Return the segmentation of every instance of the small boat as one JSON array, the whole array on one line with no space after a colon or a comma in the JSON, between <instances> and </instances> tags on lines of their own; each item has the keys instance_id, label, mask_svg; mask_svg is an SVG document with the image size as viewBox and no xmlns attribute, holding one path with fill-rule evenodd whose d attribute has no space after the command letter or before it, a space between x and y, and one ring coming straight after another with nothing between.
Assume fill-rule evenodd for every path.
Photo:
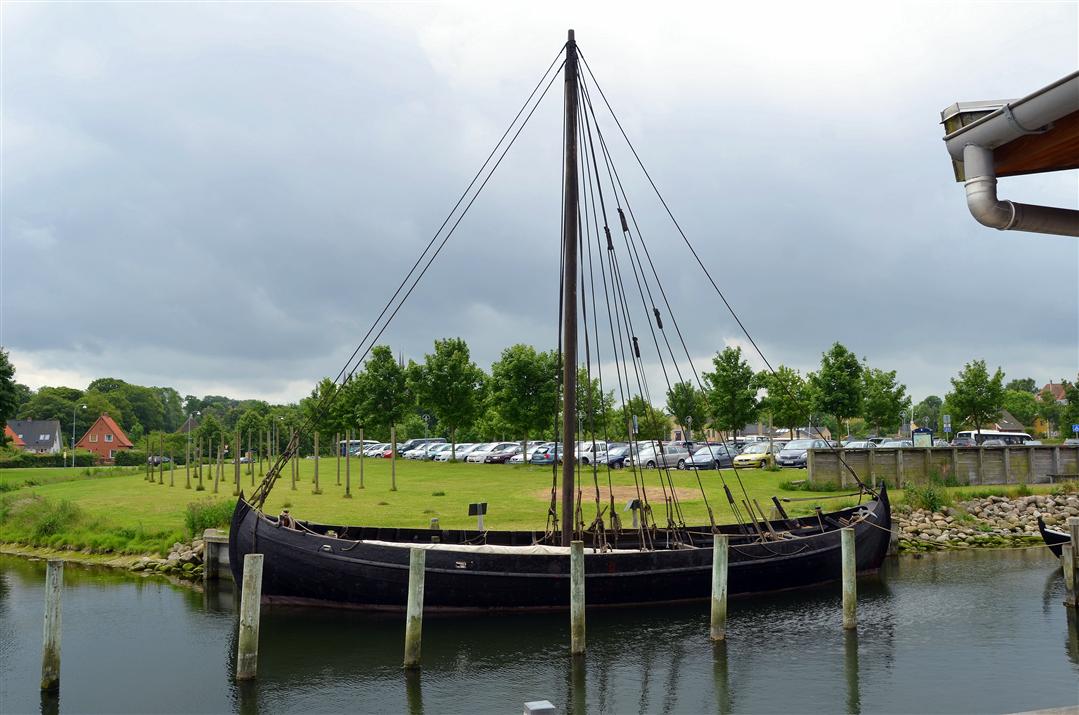
<instances>
[{"instance_id":1,"label":"small boat","mask_svg":"<svg viewBox=\"0 0 1079 715\"><path fill-rule=\"evenodd\" d=\"M1064 544L1070 544L1071 539L1069 534L1063 531L1051 528L1046 526L1040 515L1037 520L1039 530L1045 543L1055 556L1061 558L1062 550Z\"/></svg>"},{"instance_id":2,"label":"small boat","mask_svg":"<svg viewBox=\"0 0 1079 715\"><path fill-rule=\"evenodd\" d=\"M231 569L238 583L242 577L243 554L264 553L262 594L269 603L347 606L380 610L403 610L406 604L410 548L426 549L424 609L442 611L544 610L569 608L569 548L543 543L544 532L410 529L406 528L332 525L296 521L291 525L259 511L241 496L232 519L229 544ZM804 587L838 580L841 573L840 529L848 525L855 529L857 571L863 573L877 571L886 556L892 526L887 488L882 488L877 499L843 510L759 524L760 532L742 533L737 525L716 527L729 537L729 592L732 597ZM680 544L661 531L653 535L657 548L641 550L637 530L605 535L617 548L585 548L586 592L589 606L622 606L707 599L710 593L713 543L711 526L680 529ZM775 532L775 540L760 537Z\"/></svg>"},{"instance_id":3,"label":"small boat","mask_svg":"<svg viewBox=\"0 0 1079 715\"><path fill-rule=\"evenodd\" d=\"M777 498L775 518L769 521L733 471L744 498L739 506L722 471L716 472L737 524L717 525L700 474L696 478L710 518L707 526L686 525L668 464L655 471L663 488L666 522L660 526L651 508L640 465L630 468L643 521L625 529L615 513L613 487L608 483L609 503L602 507L596 462L592 463L597 516L590 526L584 522L575 451L584 437L585 405L577 406L577 372L600 364L597 302L605 304L618 390L630 398L647 396L647 376L640 352L646 328L664 366L660 335L675 368L679 364L670 345L686 344L656 272L646 273L642 255L648 255L598 123L589 88L609 107L590 69L587 87L579 71L577 47L573 32L533 92L538 104L564 68L564 162L558 358L560 403L551 405L556 443L564 435L560 512L553 482L547 529L540 531L447 530L322 524L263 513L266 496L297 449L298 431L249 500L240 495L233 515L229 543L231 568L239 582L245 554L264 554L262 592L266 601L401 610L406 605L411 548L425 549L424 609L447 611L546 610L570 607L570 544L584 542L586 599L589 606L627 606L709 598L715 533L728 536L728 593L737 596L800 588L837 580L841 577L841 529L854 529L857 571L876 572L887 554L892 526L887 488L870 488L847 466L859 489L857 506L790 519ZM337 378L343 385L363 359L367 335ZM659 306L645 299L651 282L667 311L668 328L677 334L669 341ZM641 300L640 340L630 314L639 309L627 297L634 284ZM636 414L625 426L639 448ZM686 347L688 374L700 378ZM701 263L720 299L727 300ZM578 339L584 339L583 361L578 359ZM597 431L589 416L594 450ZM622 260L632 282L623 279Z\"/></svg>"}]
</instances>

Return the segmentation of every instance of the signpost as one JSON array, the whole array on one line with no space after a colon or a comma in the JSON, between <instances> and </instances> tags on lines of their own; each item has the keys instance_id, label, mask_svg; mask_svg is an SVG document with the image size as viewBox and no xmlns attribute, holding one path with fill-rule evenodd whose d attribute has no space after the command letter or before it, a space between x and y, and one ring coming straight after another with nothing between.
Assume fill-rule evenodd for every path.
<instances>
[{"instance_id":1,"label":"signpost","mask_svg":"<svg viewBox=\"0 0 1079 715\"><path fill-rule=\"evenodd\" d=\"M946 414L943 417L943 430L946 434L950 434L952 431L951 419L950 415Z\"/></svg>"},{"instance_id":2,"label":"signpost","mask_svg":"<svg viewBox=\"0 0 1079 715\"><path fill-rule=\"evenodd\" d=\"M1074 424L1073 423L1072 428L1073 433L1079 434L1079 424Z\"/></svg>"},{"instance_id":3,"label":"signpost","mask_svg":"<svg viewBox=\"0 0 1079 715\"><path fill-rule=\"evenodd\" d=\"M487 511L487 503L469 503L469 516L476 516L478 519L478 531L484 531L484 516Z\"/></svg>"},{"instance_id":4,"label":"signpost","mask_svg":"<svg viewBox=\"0 0 1079 715\"><path fill-rule=\"evenodd\" d=\"M917 428L912 431L912 436L913 446L919 448L932 447L932 430L928 428L923 427L921 428Z\"/></svg>"}]
</instances>

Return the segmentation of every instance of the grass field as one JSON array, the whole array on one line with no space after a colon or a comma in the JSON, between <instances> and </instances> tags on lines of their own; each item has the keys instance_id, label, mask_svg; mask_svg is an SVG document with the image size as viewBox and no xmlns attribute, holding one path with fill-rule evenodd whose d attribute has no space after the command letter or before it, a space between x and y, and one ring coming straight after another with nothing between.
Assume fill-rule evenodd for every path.
<instances>
[{"instance_id":1,"label":"grass field","mask_svg":"<svg viewBox=\"0 0 1079 715\"><path fill-rule=\"evenodd\" d=\"M485 526L494 529L544 529L553 473L546 467L397 461L397 491L391 491L390 460L364 459L364 487L360 489L359 460L351 460L351 498L345 498L345 469L342 461L340 486L334 458L320 459L320 494L313 493L315 461L301 460L300 477L293 490L288 468L273 490L264 508L271 514L288 507L295 517L322 522L425 527L436 517L443 528L475 527L475 518L467 515L470 502L488 502ZM233 501L233 465L225 465L224 475L215 494L212 477L203 479L204 491L188 488L183 467L174 471L175 486L170 486L170 472L166 470L163 484L145 482L143 468L5 470L0 476L5 491L0 497L0 541L130 552L160 549L185 536L185 514L192 501ZM804 478L804 471L738 470L746 492L769 512L772 495L811 499L785 505L790 514L810 513L817 503L830 510L855 502L852 498L825 499L835 493L783 490L783 482ZM694 472L671 471L686 523L708 524L707 511ZM701 471L700 478L717 522L735 521L717 471ZM622 510L636 492L631 471L610 471L620 517L628 524L630 515ZM648 470L643 474L657 523L666 524L664 500L657 470ZM595 488L590 467L578 472L584 492L584 519L589 523L595 516ZM722 473L739 503L745 498L732 471ZM607 471L599 471L601 506L608 506ZM246 494L252 491L252 477L242 464L241 485ZM260 481L256 465L254 481Z\"/></svg>"}]
</instances>

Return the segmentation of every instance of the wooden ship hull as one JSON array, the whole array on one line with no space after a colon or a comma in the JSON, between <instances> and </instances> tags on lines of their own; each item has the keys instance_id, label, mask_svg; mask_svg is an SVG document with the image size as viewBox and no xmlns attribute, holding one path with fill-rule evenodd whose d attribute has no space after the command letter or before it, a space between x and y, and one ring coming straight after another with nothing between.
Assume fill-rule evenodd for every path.
<instances>
[{"instance_id":1,"label":"wooden ship hull","mask_svg":"<svg viewBox=\"0 0 1079 715\"><path fill-rule=\"evenodd\" d=\"M241 580L244 554L264 554L262 593L266 602L403 610L406 606L410 547L426 548L424 609L435 611L567 610L570 600L568 548L533 543L542 532L514 531L463 531L329 525L301 522L294 528L280 527L277 520L256 510L241 495L233 515L229 543L231 568L237 583ZM728 591L734 597L795 589L838 580L841 574L840 527L850 523L855 530L858 572L876 572L885 557L890 538L891 520L887 492L882 488L879 498L859 506L825 514L770 522L771 529L790 536L777 540L761 540L756 532L748 535L737 525L718 528L730 537ZM709 598L712 566L712 533L709 527L693 527L678 548L663 548L661 530L654 550L640 550L637 531L622 531L614 549L604 552L586 546L585 568L587 606L624 606L698 600ZM613 534L607 533L608 543L615 544Z\"/></svg>"},{"instance_id":2,"label":"wooden ship hull","mask_svg":"<svg viewBox=\"0 0 1079 715\"><path fill-rule=\"evenodd\" d=\"M1042 537L1046 545L1057 558L1061 558L1062 549L1065 544L1070 544L1071 539L1069 534L1065 532L1047 527L1040 515L1038 518L1038 527Z\"/></svg>"}]
</instances>

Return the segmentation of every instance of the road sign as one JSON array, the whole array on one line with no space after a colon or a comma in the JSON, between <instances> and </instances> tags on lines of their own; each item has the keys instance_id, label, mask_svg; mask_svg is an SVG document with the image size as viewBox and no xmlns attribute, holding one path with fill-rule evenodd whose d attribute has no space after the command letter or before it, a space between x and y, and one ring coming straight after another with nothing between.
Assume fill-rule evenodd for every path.
<instances>
[{"instance_id":1,"label":"road sign","mask_svg":"<svg viewBox=\"0 0 1079 715\"><path fill-rule=\"evenodd\" d=\"M951 416L947 414L946 414L944 415L943 416L943 424L947 426L951 426Z\"/></svg>"},{"instance_id":2,"label":"road sign","mask_svg":"<svg viewBox=\"0 0 1079 715\"><path fill-rule=\"evenodd\" d=\"M946 433L951 433L952 429L951 428L951 424L949 423L945 423L943 430Z\"/></svg>"},{"instance_id":3,"label":"road sign","mask_svg":"<svg viewBox=\"0 0 1079 715\"><path fill-rule=\"evenodd\" d=\"M1074 424L1073 423L1072 428L1073 433L1075 433L1079 434L1079 424Z\"/></svg>"}]
</instances>

